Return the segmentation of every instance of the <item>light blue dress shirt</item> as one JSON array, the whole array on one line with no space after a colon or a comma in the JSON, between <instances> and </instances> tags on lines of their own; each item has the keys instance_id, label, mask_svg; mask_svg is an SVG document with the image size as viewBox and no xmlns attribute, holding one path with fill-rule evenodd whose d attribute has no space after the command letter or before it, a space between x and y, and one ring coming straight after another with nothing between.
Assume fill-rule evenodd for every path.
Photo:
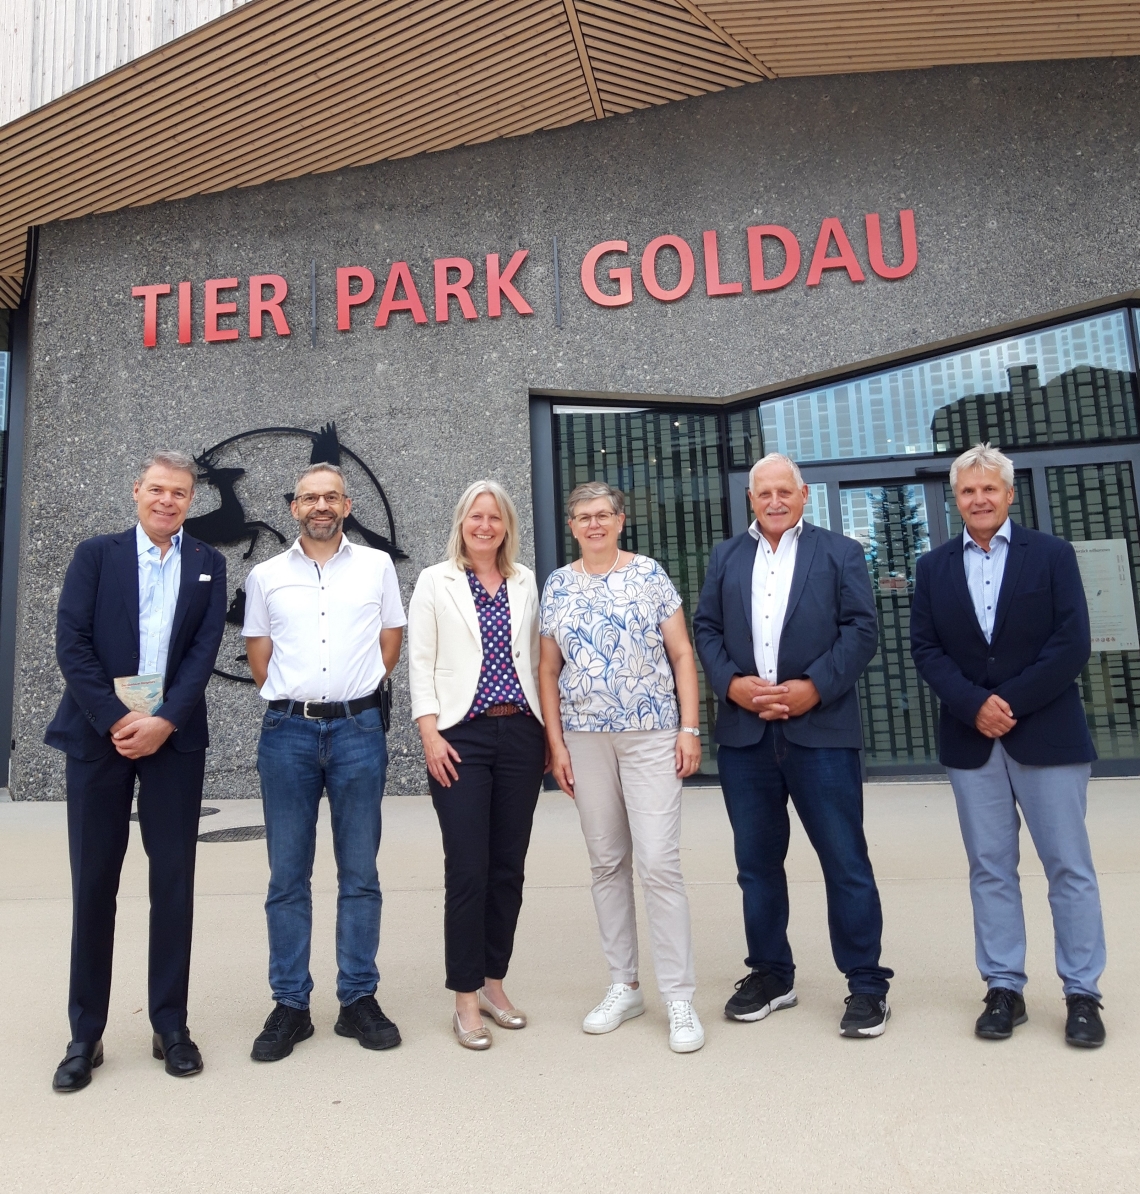
<instances>
[{"instance_id":1,"label":"light blue dress shirt","mask_svg":"<svg viewBox=\"0 0 1140 1194\"><path fill-rule=\"evenodd\" d=\"M159 674L165 677L172 627L180 585L182 532L175 534L165 559L139 523L136 527L138 563L139 595L140 675Z\"/></svg>"},{"instance_id":2,"label":"light blue dress shirt","mask_svg":"<svg viewBox=\"0 0 1140 1194\"><path fill-rule=\"evenodd\" d=\"M1008 517L1003 525L995 532L988 551L984 551L970 536L968 529L963 530L963 556L967 582L976 616L987 642L991 642L995 615L1012 533L1011 522Z\"/></svg>"}]
</instances>

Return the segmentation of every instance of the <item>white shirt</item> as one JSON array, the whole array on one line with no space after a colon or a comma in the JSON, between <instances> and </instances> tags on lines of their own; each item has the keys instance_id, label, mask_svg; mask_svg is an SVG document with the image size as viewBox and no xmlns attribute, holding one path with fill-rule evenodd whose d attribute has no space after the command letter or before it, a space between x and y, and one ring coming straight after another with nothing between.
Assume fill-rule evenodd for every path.
<instances>
[{"instance_id":1,"label":"white shirt","mask_svg":"<svg viewBox=\"0 0 1140 1194\"><path fill-rule=\"evenodd\" d=\"M182 530L175 533L164 558L159 547L153 543L140 524L136 524L136 544L138 560L139 600L139 675L159 674L165 676L173 621L180 587Z\"/></svg>"},{"instance_id":2,"label":"white shirt","mask_svg":"<svg viewBox=\"0 0 1140 1194\"><path fill-rule=\"evenodd\" d=\"M794 572L799 540L804 524L802 519L783 534L775 551L761 532L757 520L749 527L749 534L758 541L752 576L752 623L754 654L758 677L776 683L779 646Z\"/></svg>"},{"instance_id":3,"label":"white shirt","mask_svg":"<svg viewBox=\"0 0 1140 1194\"><path fill-rule=\"evenodd\" d=\"M407 625L395 570L388 553L352 543L343 534L339 548L322 569L302 551L299 538L289 549L251 569L246 581L245 637L271 637L273 648L262 698L349 702L375 692L385 674L379 639L381 630Z\"/></svg>"},{"instance_id":4,"label":"white shirt","mask_svg":"<svg viewBox=\"0 0 1140 1194\"><path fill-rule=\"evenodd\" d=\"M963 529L963 555L966 578L977 620L987 641L991 641L997 605L1012 532L1011 522L1008 517L991 539L988 551L983 550L973 539L967 529Z\"/></svg>"}]
</instances>

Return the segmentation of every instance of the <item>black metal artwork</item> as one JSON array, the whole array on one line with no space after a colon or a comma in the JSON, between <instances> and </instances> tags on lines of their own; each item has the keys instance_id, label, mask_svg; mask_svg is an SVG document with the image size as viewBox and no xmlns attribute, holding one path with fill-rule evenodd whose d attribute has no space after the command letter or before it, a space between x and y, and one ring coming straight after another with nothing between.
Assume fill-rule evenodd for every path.
<instances>
[{"instance_id":1,"label":"black metal artwork","mask_svg":"<svg viewBox=\"0 0 1140 1194\"><path fill-rule=\"evenodd\" d=\"M237 481L247 472L244 468L218 466L218 458L225 449L237 443L259 437L304 438L310 442L309 464L331 463L340 466L344 457L350 459L364 472L383 506L390 534L386 536L361 523L354 513L344 520L344 531L357 533L369 546L386 552L394 559L406 559L408 555L397 546L394 519L389 501L375 473L356 453L340 442L335 423L330 421L315 432L300 428L277 426L255 429L232 436L207 449L195 458L199 468L199 479L219 491L221 506L205 514L187 519L184 528L191 535L217 547L250 541L241 558L248 560L252 555L262 531L268 531L284 546L287 537L268 522L248 519L236 488ZM246 594L239 584L225 614L227 624L240 627L244 622ZM236 674L216 667L213 674L243 683L254 683L251 677ZM247 662L246 654L235 655L235 662ZM287 504L292 502L292 493L283 496Z\"/></svg>"}]
</instances>

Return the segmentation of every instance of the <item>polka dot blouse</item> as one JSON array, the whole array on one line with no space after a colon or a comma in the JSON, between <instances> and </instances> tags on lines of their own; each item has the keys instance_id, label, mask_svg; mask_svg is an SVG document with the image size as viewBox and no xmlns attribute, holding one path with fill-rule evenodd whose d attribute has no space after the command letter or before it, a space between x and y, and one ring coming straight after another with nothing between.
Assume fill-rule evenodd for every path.
<instances>
[{"instance_id":1,"label":"polka dot blouse","mask_svg":"<svg viewBox=\"0 0 1140 1194\"><path fill-rule=\"evenodd\" d=\"M510 610L506 582L501 583L494 597L490 597L471 569L466 574L475 604L481 633L483 658L479 680L473 704L465 720L471 720L483 713L491 706L508 703L516 705L529 715L530 711L513 663Z\"/></svg>"}]
</instances>

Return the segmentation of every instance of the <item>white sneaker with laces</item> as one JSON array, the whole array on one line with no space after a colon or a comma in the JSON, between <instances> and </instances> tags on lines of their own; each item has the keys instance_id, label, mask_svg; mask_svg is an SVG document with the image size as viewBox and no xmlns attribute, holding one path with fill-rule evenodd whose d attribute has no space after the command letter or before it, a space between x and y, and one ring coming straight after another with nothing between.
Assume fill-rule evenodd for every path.
<instances>
[{"instance_id":1,"label":"white sneaker with laces","mask_svg":"<svg viewBox=\"0 0 1140 1194\"><path fill-rule=\"evenodd\" d=\"M645 1010L644 1001L640 989L635 989L624 983L613 983L608 989L604 998L585 1018L582 1026L584 1032L591 1034L604 1034L615 1030L626 1020L642 1015Z\"/></svg>"},{"instance_id":2,"label":"white sneaker with laces","mask_svg":"<svg viewBox=\"0 0 1140 1194\"><path fill-rule=\"evenodd\" d=\"M705 1042L704 1031L691 1001L679 1001L669 1001L666 1005L670 1025L669 1046L674 1052L681 1053L693 1052L702 1048Z\"/></svg>"}]
</instances>

